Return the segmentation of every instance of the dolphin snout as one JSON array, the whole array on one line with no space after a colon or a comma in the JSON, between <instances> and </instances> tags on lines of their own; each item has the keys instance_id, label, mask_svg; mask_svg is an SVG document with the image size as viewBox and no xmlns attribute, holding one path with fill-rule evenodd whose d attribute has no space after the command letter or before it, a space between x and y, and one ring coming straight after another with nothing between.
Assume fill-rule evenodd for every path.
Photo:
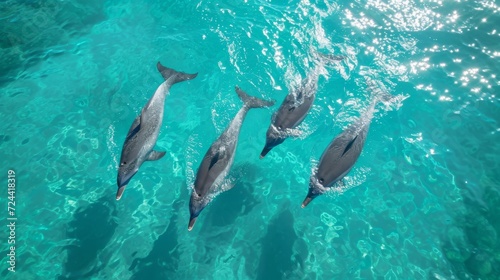
<instances>
[{"instance_id":1,"label":"dolphin snout","mask_svg":"<svg viewBox=\"0 0 500 280\"><path fill-rule=\"evenodd\" d=\"M120 200L127 185L122 185L124 186L119 187L117 191L116 198L116 200Z\"/></svg>"},{"instance_id":2,"label":"dolphin snout","mask_svg":"<svg viewBox=\"0 0 500 280\"><path fill-rule=\"evenodd\" d=\"M301 206L301 208L305 208L312 200L313 198L309 196L307 196L304 200Z\"/></svg>"},{"instance_id":3,"label":"dolphin snout","mask_svg":"<svg viewBox=\"0 0 500 280\"><path fill-rule=\"evenodd\" d=\"M197 217L192 217L189 222L188 227L188 231L191 231L194 226L194 225L196 221Z\"/></svg>"},{"instance_id":4,"label":"dolphin snout","mask_svg":"<svg viewBox=\"0 0 500 280\"><path fill-rule=\"evenodd\" d=\"M117 181L118 189L116 195L116 200L120 200L126 187L130 181L133 176L137 173L137 169L136 169L131 172L124 169L120 169L118 174Z\"/></svg>"},{"instance_id":5,"label":"dolphin snout","mask_svg":"<svg viewBox=\"0 0 500 280\"><path fill-rule=\"evenodd\" d=\"M263 149L260 155L260 159L263 159L272 148L270 148L266 145Z\"/></svg>"}]
</instances>

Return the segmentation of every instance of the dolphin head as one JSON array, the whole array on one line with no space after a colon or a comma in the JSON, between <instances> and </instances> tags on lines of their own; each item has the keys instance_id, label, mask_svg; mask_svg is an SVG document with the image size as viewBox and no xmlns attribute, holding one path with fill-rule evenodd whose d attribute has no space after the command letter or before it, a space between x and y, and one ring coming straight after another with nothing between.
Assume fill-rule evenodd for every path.
<instances>
[{"instance_id":1,"label":"dolphin head","mask_svg":"<svg viewBox=\"0 0 500 280\"><path fill-rule=\"evenodd\" d=\"M118 188L116 196L116 200L119 200L123 194L124 191L131 178L137 173L138 169L138 168L135 163L136 161L132 162L128 162L124 160L125 161L121 161L118 171L117 184Z\"/></svg>"},{"instance_id":2,"label":"dolphin head","mask_svg":"<svg viewBox=\"0 0 500 280\"><path fill-rule=\"evenodd\" d=\"M327 191L327 190L323 184L324 183L322 178L317 179L317 174L313 174L310 179L309 188L308 193L302 204L302 208L306 207L313 199Z\"/></svg>"},{"instance_id":3,"label":"dolphin head","mask_svg":"<svg viewBox=\"0 0 500 280\"><path fill-rule=\"evenodd\" d=\"M190 214L190 220L188 226L188 230L191 231L194 226L195 223L197 218L203 209L205 208L208 203L209 199L206 197L201 196L200 194L195 191L194 189L191 195L189 206Z\"/></svg>"},{"instance_id":4,"label":"dolphin head","mask_svg":"<svg viewBox=\"0 0 500 280\"><path fill-rule=\"evenodd\" d=\"M277 127L274 126L274 124L271 124L266 134L266 143L260 155L261 159L265 157L270 150L282 143L283 143L286 138L283 133L282 130L281 126Z\"/></svg>"}]
</instances>

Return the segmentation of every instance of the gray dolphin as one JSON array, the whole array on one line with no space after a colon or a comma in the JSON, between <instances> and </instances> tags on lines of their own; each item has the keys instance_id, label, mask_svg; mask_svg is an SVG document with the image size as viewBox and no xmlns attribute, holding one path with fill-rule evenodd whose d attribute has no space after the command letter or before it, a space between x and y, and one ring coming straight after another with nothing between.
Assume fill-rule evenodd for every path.
<instances>
[{"instance_id":1,"label":"gray dolphin","mask_svg":"<svg viewBox=\"0 0 500 280\"><path fill-rule=\"evenodd\" d=\"M352 168L359 157L363 148L373 115L375 109L375 105L380 101L390 99L390 95L386 93L381 93L373 96L371 103L364 113L353 123L345 129L342 133L332 140L322 155L317 170L310 176L309 190L307 195L302 204L302 208L306 207L313 199L329 190L333 185L344 177Z\"/></svg>"},{"instance_id":2,"label":"gray dolphin","mask_svg":"<svg viewBox=\"0 0 500 280\"><path fill-rule=\"evenodd\" d=\"M116 195L116 201L121 198L125 189L131 178L135 175L142 164L146 161L153 161L162 158L165 154L165 152L154 151L153 148L156 143L162 122L164 111L164 102L171 86L176 83L195 78L198 74L186 74L164 66L158 61L157 68L165 80L157 89L154 94L143 108L140 114L136 117L129 130L122 148L117 180L118 189Z\"/></svg>"},{"instance_id":3,"label":"gray dolphin","mask_svg":"<svg viewBox=\"0 0 500 280\"><path fill-rule=\"evenodd\" d=\"M266 143L260 155L261 159L265 157L268 152L273 148L284 142L289 136L299 136L300 132L296 128L304 119L311 108L316 95L318 84L319 73L318 66L308 74L299 87L292 90L290 92L285 98L278 110L273 114L270 125L266 134ZM344 57L340 56L327 55L319 53L315 53L316 58L318 58L321 65L325 63L333 63L344 59Z\"/></svg>"},{"instance_id":4,"label":"gray dolphin","mask_svg":"<svg viewBox=\"0 0 500 280\"><path fill-rule=\"evenodd\" d=\"M193 227L196 220L200 213L213 198L214 191L226 176L230 169L234 159L235 151L237 146L240 130L244 119L248 111L253 108L257 108L268 107L274 105L274 101L268 101L250 96L243 91L238 86L235 89L239 97L244 103L243 107L239 111L226 129L211 146L206 153L198 169L189 205L190 215L190 219L188 227L189 232Z\"/></svg>"}]
</instances>

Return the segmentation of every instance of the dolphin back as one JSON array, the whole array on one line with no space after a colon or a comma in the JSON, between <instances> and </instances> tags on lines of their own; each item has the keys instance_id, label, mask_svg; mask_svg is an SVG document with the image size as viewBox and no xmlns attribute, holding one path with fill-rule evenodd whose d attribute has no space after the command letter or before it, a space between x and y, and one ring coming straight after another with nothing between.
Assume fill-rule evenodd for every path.
<instances>
[{"instance_id":1,"label":"dolphin back","mask_svg":"<svg viewBox=\"0 0 500 280\"><path fill-rule=\"evenodd\" d=\"M332 184L341 179L350 171L356 162L360 155L364 146L368 130L369 125L365 125L358 133L354 133L348 130L343 133L334 139L326 149L321 157L317 172L318 178L324 180L324 186L331 187Z\"/></svg>"},{"instance_id":2,"label":"dolphin back","mask_svg":"<svg viewBox=\"0 0 500 280\"><path fill-rule=\"evenodd\" d=\"M237 86L236 85L235 90L239 97L244 103L244 107L245 106L250 109L251 108L260 108L273 106L276 102L274 100L270 101L261 99L256 97L250 96L245 92L242 90Z\"/></svg>"},{"instance_id":3,"label":"dolphin back","mask_svg":"<svg viewBox=\"0 0 500 280\"><path fill-rule=\"evenodd\" d=\"M171 86L172 85L176 83L188 80L194 79L197 75L198 73L193 74L189 74L177 71L171 68L170 68L163 66L159 61L157 64L157 68L158 70L166 81L170 81Z\"/></svg>"}]
</instances>

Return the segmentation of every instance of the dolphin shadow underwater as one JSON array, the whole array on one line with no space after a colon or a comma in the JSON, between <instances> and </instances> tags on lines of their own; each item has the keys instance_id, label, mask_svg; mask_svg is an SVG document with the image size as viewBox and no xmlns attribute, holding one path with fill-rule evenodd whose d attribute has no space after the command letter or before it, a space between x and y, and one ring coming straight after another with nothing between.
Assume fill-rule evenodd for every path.
<instances>
[{"instance_id":1,"label":"dolphin shadow underwater","mask_svg":"<svg viewBox=\"0 0 500 280\"><path fill-rule=\"evenodd\" d=\"M317 168L313 173L310 178L309 188L308 193L302 204L302 208L306 207L313 199L329 190L336 183L343 179L353 167L360 155L365 143L367 134L372 120L376 105L380 102L390 102L393 96L385 92L375 91L373 82L367 78L368 88L372 90L372 99L370 104L363 114L353 123L346 128L342 133L332 140L323 153Z\"/></svg>"},{"instance_id":2,"label":"dolphin shadow underwater","mask_svg":"<svg viewBox=\"0 0 500 280\"><path fill-rule=\"evenodd\" d=\"M246 215L250 213L252 209L260 203L258 197L254 192L255 175L251 174L260 171L256 165L245 163L241 164L236 164L231 167L231 174L245 174L244 176L235 180L234 185L231 189L227 191L225 195L218 197L217 202L211 206L210 210L204 218L205 222L202 226L202 232L225 229L229 230L231 229L230 225L234 224L238 218Z\"/></svg>"},{"instance_id":3,"label":"dolphin shadow underwater","mask_svg":"<svg viewBox=\"0 0 500 280\"><path fill-rule=\"evenodd\" d=\"M225 130L219 137L210 147L206 153L198 169L189 205L190 215L188 230L192 230L196 220L200 213L217 194L228 190L222 190L219 192L218 188L229 171L232 165L238 141L240 130L245 117L248 111L253 108L260 108L273 106L275 101L269 101L250 96L246 93L236 86L235 91L244 104L231 122Z\"/></svg>"},{"instance_id":4,"label":"dolphin shadow underwater","mask_svg":"<svg viewBox=\"0 0 500 280\"><path fill-rule=\"evenodd\" d=\"M271 279L300 279L292 276L297 274L301 276L303 264L303 256L293 251L294 244L300 240L294 228L295 220L292 213L289 209L288 201L282 207L282 211L275 214L267 227L267 233L260 239L260 256L256 271L252 271L250 275L252 279L262 280Z\"/></svg>"},{"instance_id":5,"label":"dolphin shadow underwater","mask_svg":"<svg viewBox=\"0 0 500 280\"><path fill-rule=\"evenodd\" d=\"M57 278L61 280L68 279L75 279L90 278L103 269L104 264L100 263L98 259L99 255L110 241L115 232L118 225L115 219L117 215L117 211L116 206L108 196L104 196L87 206L78 208L75 212L73 220L68 224L68 228L66 235L68 239L75 240L72 243L64 248L67 252L67 260L64 266L64 273Z\"/></svg>"},{"instance_id":6,"label":"dolphin shadow underwater","mask_svg":"<svg viewBox=\"0 0 500 280\"><path fill-rule=\"evenodd\" d=\"M298 137L301 133L296 127L300 125L307 115L311 108L315 99L318 86L318 82L320 74L319 68L324 65L329 65L343 60L344 56L339 56L329 55L313 52L314 58L318 60L317 64L314 69L307 74L306 78L302 80L300 86L291 90L285 98L277 111L273 115L271 119L271 123L266 133L266 143L260 155L261 159L265 157L273 148L281 144L289 137Z\"/></svg>"},{"instance_id":7,"label":"dolphin shadow underwater","mask_svg":"<svg viewBox=\"0 0 500 280\"><path fill-rule=\"evenodd\" d=\"M151 250L147 256L142 258L135 258L128 270L135 273L129 279L173 279L177 276L179 263L179 259L181 254L181 250L179 242L179 237L177 232L180 209L183 204L183 200L178 200L173 203L171 211L172 215L165 231L155 241ZM182 196L187 194L187 188L182 188L181 192ZM132 254L135 256L136 252Z\"/></svg>"},{"instance_id":8,"label":"dolphin shadow underwater","mask_svg":"<svg viewBox=\"0 0 500 280\"><path fill-rule=\"evenodd\" d=\"M165 80L157 89L146 105L143 108L140 114L136 117L129 130L123 145L118 172L117 182L118 188L116 195L116 201L121 198L126 187L130 180L137 172L142 164L146 161L154 161L163 157L167 153L152 150L156 144L163 118L165 100L172 85L184 81L194 79L198 74L186 74L164 66L158 61L157 68Z\"/></svg>"}]
</instances>

